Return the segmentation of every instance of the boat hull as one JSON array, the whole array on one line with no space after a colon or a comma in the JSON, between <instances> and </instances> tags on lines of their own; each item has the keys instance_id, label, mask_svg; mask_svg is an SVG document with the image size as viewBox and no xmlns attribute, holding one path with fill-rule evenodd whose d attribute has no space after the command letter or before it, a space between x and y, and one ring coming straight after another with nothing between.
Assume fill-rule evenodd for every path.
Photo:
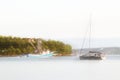
<instances>
[{"instance_id":1,"label":"boat hull","mask_svg":"<svg viewBox=\"0 0 120 80\"><path fill-rule=\"evenodd\" d=\"M80 58L79 56L80 60L102 60L104 58L100 57L90 56L80 56Z\"/></svg>"}]
</instances>

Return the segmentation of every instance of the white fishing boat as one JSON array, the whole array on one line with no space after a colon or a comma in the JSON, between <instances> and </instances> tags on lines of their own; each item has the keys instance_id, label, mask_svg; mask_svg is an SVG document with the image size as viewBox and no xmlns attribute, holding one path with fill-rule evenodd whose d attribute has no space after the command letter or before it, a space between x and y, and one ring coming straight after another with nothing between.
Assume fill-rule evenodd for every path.
<instances>
[{"instance_id":1,"label":"white fishing boat","mask_svg":"<svg viewBox=\"0 0 120 80\"><path fill-rule=\"evenodd\" d=\"M34 49L34 53L30 53L24 56L29 57L33 57L46 58L51 57L55 55L53 51L52 53L50 50L42 50L42 43L41 39L38 39L37 44L37 46L36 46L32 43L36 42L32 39L29 40L29 41L31 45L31 47L32 45Z\"/></svg>"}]
</instances>

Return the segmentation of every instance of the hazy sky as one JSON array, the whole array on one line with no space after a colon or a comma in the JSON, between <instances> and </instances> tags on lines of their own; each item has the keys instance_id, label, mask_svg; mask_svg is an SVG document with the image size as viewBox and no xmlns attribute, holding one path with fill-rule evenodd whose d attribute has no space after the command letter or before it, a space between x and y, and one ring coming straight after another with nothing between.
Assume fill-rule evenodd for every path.
<instances>
[{"instance_id":1,"label":"hazy sky","mask_svg":"<svg viewBox=\"0 0 120 80\"><path fill-rule=\"evenodd\" d=\"M80 38L84 36L86 30L89 25L89 14L92 13L92 37L97 38L119 38L120 36L120 4L119 0L0 0L0 35L8 35L24 37L33 37L52 38Z\"/></svg>"}]
</instances>

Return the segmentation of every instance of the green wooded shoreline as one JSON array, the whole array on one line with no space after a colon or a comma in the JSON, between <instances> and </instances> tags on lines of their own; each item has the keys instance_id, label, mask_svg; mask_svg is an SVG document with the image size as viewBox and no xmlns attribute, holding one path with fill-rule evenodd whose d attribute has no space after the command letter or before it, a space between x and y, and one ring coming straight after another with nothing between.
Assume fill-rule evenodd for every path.
<instances>
[{"instance_id":1,"label":"green wooded shoreline","mask_svg":"<svg viewBox=\"0 0 120 80\"><path fill-rule=\"evenodd\" d=\"M31 39L35 41L31 44L35 44L33 45L37 46L37 42L38 38L22 38L18 37L6 36L0 36L0 56L15 56L29 54L38 54L33 52L35 52L35 51L34 47L30 44L29 40ZM71 45L63 43L64 42L53 40L47 40L41 39L42 43L42 49L43 51L48 50L52 51L51 52L53 51L57 54L62 56L69 55L71 54L72 50L72 49Z\"/></svg>"}]
</instances>

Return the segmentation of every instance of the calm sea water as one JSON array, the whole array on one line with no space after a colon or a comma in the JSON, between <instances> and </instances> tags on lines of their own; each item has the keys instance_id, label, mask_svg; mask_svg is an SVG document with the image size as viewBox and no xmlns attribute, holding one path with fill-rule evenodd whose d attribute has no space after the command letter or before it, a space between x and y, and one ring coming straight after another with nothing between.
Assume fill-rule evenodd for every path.
<instances>
[{"instance_id":1,"label":"calm sea water","mask_svg":"<svg viewBox=\"0 0 120 80\"><path fill-rule=\"evenodd\" d=\"M120 80L120 56L108 56L106 60L91 60L93 61L85 60L79 60L78 57L74 56L75 57L56 57L44 59L29 57L28 58L24 57L17 57L9 58L3 57L5 58L0 58L0 80Z\"/></svg>"}]
</instances>

